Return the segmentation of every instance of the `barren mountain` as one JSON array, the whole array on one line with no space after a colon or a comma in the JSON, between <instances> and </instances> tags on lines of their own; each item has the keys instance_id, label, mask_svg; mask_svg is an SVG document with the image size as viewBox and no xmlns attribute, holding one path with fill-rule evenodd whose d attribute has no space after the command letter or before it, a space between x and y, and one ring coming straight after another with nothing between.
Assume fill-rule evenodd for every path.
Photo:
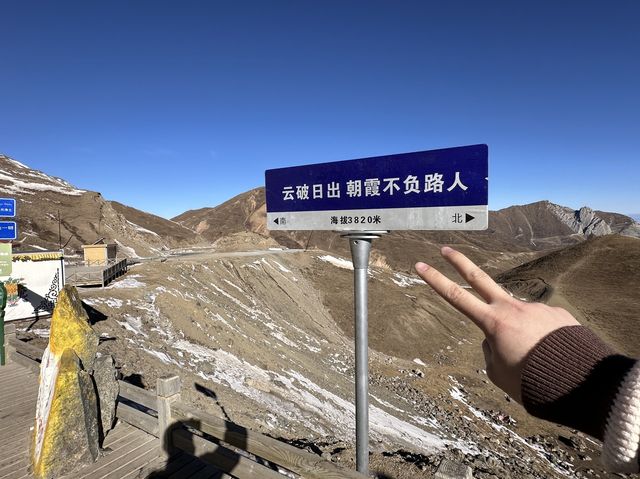
<instances>
[{"instance_id":1,"label":"barren mountain","mask_svg":"<svg viewBox=\"0 0 640 479\"><path fill-rule=\"evenodd\" d=\"M119 243L121 256L153 255L163 248L192 245L201 240L193 231L170 221L120 204L107 201L98 193L80 189L63 180L32 169L4 155L0 155L0 196L16 198L17 202L18 244L15 249L58 249L63 244L68 255L78 253L82 244L90 244L101 238Z\"/></svg>"},{"instance_id":2,"label":"barren mountain","mask_svg":"<svg viewBox=\"0 0 640 479\"><path fill-rule=\"evenodd\" d=\"M574 210L545 201L522 206L513 206L493 213L489 227L507 241L510 237L512 242L534 249L547 250L582 241L592 236L602 236L617 233L625 236L640 237L640 226L630 217L615 213L595 211L585 206L578 210Z\"/></svg>"},{"instance_id":3,"label":"barren mountain","mask_svg":"<svg viewBox=\"0 0 640 479\"><path fill-rule=\"evenodd\" d=\"M617 233L630 236L640 237L640 225L630 218L619 214L594 211L586 207L576 211L545 201L522 206L515 206L489 213L489 230L477 232L394 232L374 242L374 260L381 264L386 264L395 269L409 271L414 262L421 258L443 267L437 254L439 246L445 244L455 245L492 273L503 271L545 252L584 241L588 237ZM257 188L239 195L217 207L189 211L177 216L173 220L193 229L211 241L242 231L249 231L263 235L268 235L286 247L305 248L312 247L348 256L348 242L332 232L324 231L269 231L266 224L266 209L264 188Z\"/></svg>"}]
</instances>

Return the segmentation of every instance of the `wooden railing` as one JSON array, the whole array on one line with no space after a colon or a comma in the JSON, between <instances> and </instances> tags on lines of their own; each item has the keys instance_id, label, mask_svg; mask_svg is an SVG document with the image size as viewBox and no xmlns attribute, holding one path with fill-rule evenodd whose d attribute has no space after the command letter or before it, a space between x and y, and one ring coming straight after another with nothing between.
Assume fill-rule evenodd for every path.
<instances>
[{"instance_id":1,"label":"wooden railing","mask_svg":"<svg viewBox=\"0 0 640 479\"><path fill-rule=\"evenodd\" d=\"M340 468L334 464L312 453L299 449L288 444L206 413L192 408L184 403L177 401L171 405L172 418L183 424L190 426L217 440L261 458L298 474L303 477L316 479L327 478L335 479L342 478L362 479L368 477L356 472ZM202 452L209 452L207 444L199 440L193 443L202 447ZM232 474L240 478L237 470L233 468ZM176 441L176 431L172 437ZM241 477L257 477L249 475Z\"/></svg>"},{"instance_id":2,"label":"wooden railing","mask_svg":"<svg viewBox=\"0 0 640 479\"><path fill-rule=\"evenodd\" d=\"M112 258L111 259L107 259L85 260L80 263L86 266L109 266L114 264L121 260L113 258Z\"/></svg>"},{"instance_id":3,"label":"wooden railing","mask_svg":"<svg viewBox=\"0 0 640 479\"><path fill-rule=\"evenodd\" d=\"M339 467L315 454L297 448L286 443L193 408L180 400L181 384L178 376L157 379L156 391L147 390L119 380L120 389L116 414L118 418L160 439L163 454L167 457L180 450L190 454L211 465L240 479L250 478L281 479L286 476L277 471L282 468L305 478L314 479L366 479L365 475ZM11 348L10 360L38 372L43 350L26 342L18 340L13 329L9 341Z\"/></svg>"},{"instance_id":4,"label":"wooden railing","mask_svg":"<svg viewBox=\"0 0 640 479\"><path fill-rule=\"evenodd\" d=\"M87 267L86 269L78 268L68 272L65 279L66 283L77 285L99 285L103 287L112 280L127 272L127 259L121 259L116 261L112 260L109 264L94 264L91 266L101 266L103 269L92 270Z\"/></svg>"},{"instance_id":5,"label":"wooden railing","mask_svg":"<svg viewBox=\"0 0 640 479\"><path fill-rule=\"evenodd\" d=\"M23 341L16 339L16 329L15 324L10 323L5 325L5 335L8 346L7 351L8 360L18 363L37 374L39 374L40 368L40 364L44 351L43 349Z\"/></svg>"}]
</instances>

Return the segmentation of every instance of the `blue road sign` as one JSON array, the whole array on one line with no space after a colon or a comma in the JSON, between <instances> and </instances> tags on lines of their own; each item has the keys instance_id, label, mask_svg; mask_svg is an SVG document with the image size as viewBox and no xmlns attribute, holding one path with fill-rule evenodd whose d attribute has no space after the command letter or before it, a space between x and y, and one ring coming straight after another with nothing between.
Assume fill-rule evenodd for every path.
<instances>
[{"instance_id":1,"label":"blue road sign","mask_svg":"<svg viewBox=\"0 0 640 479\"><path fill-rule=\"evenodd\" d=\"M17 227L16 222L12 221L0 221L0 240L15 240L17 237Z\"/></svg>"},{"instance_id":2,"label":"blue road sign","mask_svg":"<svg viewBox=\"0 0 640 479\"><path fill-rule=\"evenodd\" d=\"M0 217L16 217L16 200L11 198L0 198Z\"/></svg>"},{"instance_id":3,"label":"blue road sign","mask_svg":"<svg viewBox=\"0 0 640 479\"><path fill-rule=\"evenodd\" d=\"M268 170L265 175L268 228L272 230L323 230L352 231L381 230L485 230L488 224L488 148L485 144L460 147Z\"/></svg>"}]
</instances>

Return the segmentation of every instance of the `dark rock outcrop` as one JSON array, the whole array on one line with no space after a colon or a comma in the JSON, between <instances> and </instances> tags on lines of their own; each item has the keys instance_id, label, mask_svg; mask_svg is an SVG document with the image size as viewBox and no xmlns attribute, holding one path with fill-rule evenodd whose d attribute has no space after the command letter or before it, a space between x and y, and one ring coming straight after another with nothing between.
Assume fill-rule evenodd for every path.
<instances>
[{"instance_id":1,"label":"dark rock outcrop","mask_svg":"<svg viewBox=\"0 0 640 479\"><path fill-rule=\"evenodd\" d=\"M104 439L112 428L115 420L116 412L116 403L119 392L119 385L117 379L117 374L113 357L109 355L104 355L97 358L95 362L93 377L96 386L99 408L101 427L101 439Z\"/></svg>"}]
</instances>

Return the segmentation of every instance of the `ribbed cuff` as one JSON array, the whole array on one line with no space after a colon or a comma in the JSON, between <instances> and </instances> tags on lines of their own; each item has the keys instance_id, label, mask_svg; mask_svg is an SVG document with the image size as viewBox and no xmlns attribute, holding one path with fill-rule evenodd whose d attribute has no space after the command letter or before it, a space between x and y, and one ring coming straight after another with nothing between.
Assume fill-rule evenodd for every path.
<instances>
[{"instance_id":1,"label":"ribbed cuff","mask_svg":"<svg viewBox=\"0 0 640 479\"><path fill-rule=\"evenodd\" d=\"M532 351L526 361L522 376L522 400L527 411L534 416L580 430L601 440L603 439L607 417L624 377L634 365L635 360L618 354L586 327L580 326L568 326L556 330L543 339Z\"/></svg>"},{"instance_id":2,"label":"ribbed cuff","mask_svg":"<svg viewBox=\"0 0 640 479\"><path fill-rule=\"evenodd\" d=\"M628 473L637 473L640 469L639 463L640 431L640 362L636 362L633 368L627 374L617 394L607 422L604 438L603 456L603 462L609 470Z\"/></svg>"}]
</instances>

